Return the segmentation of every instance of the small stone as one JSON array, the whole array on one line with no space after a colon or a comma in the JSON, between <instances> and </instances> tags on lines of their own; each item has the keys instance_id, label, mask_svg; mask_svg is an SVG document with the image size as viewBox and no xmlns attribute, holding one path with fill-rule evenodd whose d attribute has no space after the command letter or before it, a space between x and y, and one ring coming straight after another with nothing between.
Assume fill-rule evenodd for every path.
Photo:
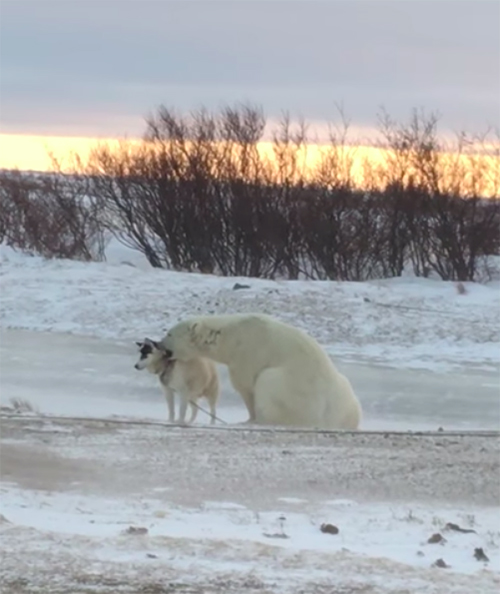
<instances>
[{"instance_id":1,"label":"small stone","mask_svg":"<svg viewBox=\"0 0 500 594\"><path fill-rule=\"evenodd\" d=\"M154 559L158 558L158 556L152 553L147 553L146 556L148 558Z\"/></svg>"},{"instance_id":2,"label":"small stone","mask_svg":"<svg viewBox=\"0 0 500 594\"><path fill-rule=\"evenodd\" d=\"M137 535L141 535L148 534L148 529L144 527L140 527L128 526L130 527L123 532L126 534Z\"/></svg>"},{"instance_id":3,"label":"small stone","mask_svg":"<svg viewBox=\"0 0 500 594\"><path fill-rule=\"evenodd\" d=\"M446 540L440 533L436 533L429 537L429 538L427 542L430 544L436 544L441 543L445 544Z\"/></svg>"},{"instance_id":4,"label":"small stone","mask_svg":"<svg viewBox=\"0 0 500 594\"><path fill-rule=\"evenodd\" d=\"M447 530L454 531L462 533L476 533L476 531L472 529L468 529L462 528L458 525L457 524L448 522L445 526L446 531Z\"/></svg>"},{"instance_id":5,"label":"small stone","mask_svg":"<svg viewBox=\"0 0 500 594\"><path fill-rule=\"evenodd\" d=\"M440 558L441 559L437 559L433 564L433 567L444 568L449 568L449 567L444 560Z\"/></svg>"},{"instance_id":6,"label":"small stone","mask_svg":"<svg viewBox=\"0 0 500 594\"><path fill-rule=\"evenodd\" d=\"M339 533L339 529L337 526L327 523L323 523L320 527L321 532L323 533L335 535Z\"/></svg>"},{"instance_id":7,"label":"small stone","mask_svg":"<svg viewBox=\"0 0 500 594\"><path fill-rule=\"evenodd\" d=\"M246 285L238 283L235 283L232 288L233 290L250 289L250 285Z\"/></svg>"},{"instance_id":8,"label":"small stone","mask_svg":"<svg viewBox=\"0 0 500 594\"><path fill-rule=\"evenodd\" d=\"M474 553L474 557L479 561L481 561L488 562L489 560L488 556L484 552L483 548L475 548Z\"/></svg>"}]
</instances>

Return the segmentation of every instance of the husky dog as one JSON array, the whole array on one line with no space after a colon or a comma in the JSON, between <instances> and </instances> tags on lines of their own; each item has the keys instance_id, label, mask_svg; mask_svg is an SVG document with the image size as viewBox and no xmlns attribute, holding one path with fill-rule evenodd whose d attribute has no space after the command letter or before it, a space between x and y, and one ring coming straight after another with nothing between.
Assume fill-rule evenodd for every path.
<instances>
[{"instance_id":1,"label":"husky dog","mask_svg":"<svg viewBox=\"0 0 500 594\"><path fill-rule=\"evenodd\" d=\"M191 406L191 417L188 423L193 423L197 415L198 409L196 401L205 396L209 403L211 418L211 424L215 424L216 412L216 405L219 394L219 381L216 367L213 362L204 358L197 358L186 361L172 359L172 352L164 348L161 344L145 337L144 342L136 342L140 353L140 358L135 365L135 369L140 370L146 369L151 373L158 376L167 401L169 414L169 422L174 422L175 412L174 393L178 392L182 399L179 414L179 422L185 425L185 420L188 402Z\"/></svg>"}]
</instances>

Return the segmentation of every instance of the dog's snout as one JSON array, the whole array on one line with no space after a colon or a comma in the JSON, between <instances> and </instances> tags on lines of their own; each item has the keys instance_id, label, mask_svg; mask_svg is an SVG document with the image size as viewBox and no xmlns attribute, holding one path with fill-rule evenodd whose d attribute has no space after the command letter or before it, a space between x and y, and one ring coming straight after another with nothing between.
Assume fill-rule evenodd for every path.
<instances>
[{"instance_id":1,"label":"dog's snout","mask_svg":"<svg viewBox=\"0 0 500 594\"><path fill-rule=\"evenodd\" d=\"M134 366L134 367L137 371L139 369L139 365L136 363Z\"/></svg>"}]
</instances>

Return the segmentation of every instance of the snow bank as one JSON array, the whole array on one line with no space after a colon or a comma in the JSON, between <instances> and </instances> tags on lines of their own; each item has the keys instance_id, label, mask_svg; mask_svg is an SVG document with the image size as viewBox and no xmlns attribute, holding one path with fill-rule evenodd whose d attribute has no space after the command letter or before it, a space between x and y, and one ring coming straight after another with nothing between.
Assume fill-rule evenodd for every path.
<instances>
[{"instance_id":1,"label":"snow bank","mask_svg":"<svg viewBox=\"0 0 500 594\"><path fill-rule=\"evenodd\" d=\"M117 340L134 340L143 336L160 337L168 327L186 316L211 313L261 312L270 314L307 330L324 345L332 356L346 360L367 361L401 367L446 370L466 363L490 370L498 369L500 348L500 321L499 292L497 284L483 285L464 283L466 294L460 294L454 283L408 277L361 283L320 281L275 281L241 278L229 278L152 269L138 261L125 263L116 252L112 263L85 263L62 260L45 260L16 253L3 247L0 253L0 267L2 288L0 322L2 327L73 333ZM236 282L250 287L233 291Z\"/></svg>"}]
</instances>

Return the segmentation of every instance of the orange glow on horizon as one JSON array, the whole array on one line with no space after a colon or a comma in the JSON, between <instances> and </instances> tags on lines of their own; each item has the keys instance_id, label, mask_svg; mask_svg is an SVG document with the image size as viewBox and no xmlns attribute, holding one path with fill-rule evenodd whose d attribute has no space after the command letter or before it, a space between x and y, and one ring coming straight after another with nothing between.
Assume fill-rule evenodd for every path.
<instances>
[{"instance_id":1,"label":"orange glow on horizon","mask_svg":"<svg viewBox=\"0 0 500 594\"><path fill-rule=\"evenodd\" d=\"M51 171L51 165L50 152L58 159L63 161L72 151L84 156L88 154L98 141L109 142L117 141L115 139L107 138L60 136L43 136L12 134L0 134L0 169L12 169L42 171Z\"/></svg>"},{"instance_id":2,"label":"orange glow on horizon","mask_svg":"<svg viewBox=\"0 0 500 594\"><path fill-rule=\"evenodd\" d=\"M75 136L42 136L0 133L0 169L16 169L28 171L48 171L52 170L51 154L63 164L71 153L76 153L84 159L98 143L119 145L120 139L114 138L79 137ZM310 166L317 162L324 145L308 144L307 149L307 155L303 155L305 166ZM372 159L379 159L382 149L366 146L355 147L357 152L361 152L363 156ZM272 143L268 141L259 142L259 148L262 153L268 156L272 155ZM141 138L127 138L127 142L137 143L141 142Z\"/></svg>"},{"instance_id":3,"label":"orange glow on horizon","mask_svg":"<svg viewBox=\"0 0 500 594\"><path fill-rule=\"evenodd\" d=\"M64 169L71 165L69 159L73 152L85 161L91 150L101 143L117 148L122 140L115 138L106 138L67 136L42 136L0 133L0 169L13 169L39 171L50 171L52 168L51 153ZM476 173L480 170L487 171L482 189L486 195L498 195L500 191L500 157L493 155L458 155L454 153L442 153L443 172L452 171L450 167L453 161L463 174L471 174L471 157L475 163L473 167ZM385 149L369 146L344 147L351 156L351 179L361 186L366 187L365 165L369 162L370 168L383 168L387 153ZM309 144L299 155L301 168L304 172L314 170L328 145ZM272 142L259 142L258 149L263 156L273 158ZM124 138L125 142L134 144L142 142L140 138ZM455 169L454 177L459 170Z\"/></svg>"}]
</instances>

